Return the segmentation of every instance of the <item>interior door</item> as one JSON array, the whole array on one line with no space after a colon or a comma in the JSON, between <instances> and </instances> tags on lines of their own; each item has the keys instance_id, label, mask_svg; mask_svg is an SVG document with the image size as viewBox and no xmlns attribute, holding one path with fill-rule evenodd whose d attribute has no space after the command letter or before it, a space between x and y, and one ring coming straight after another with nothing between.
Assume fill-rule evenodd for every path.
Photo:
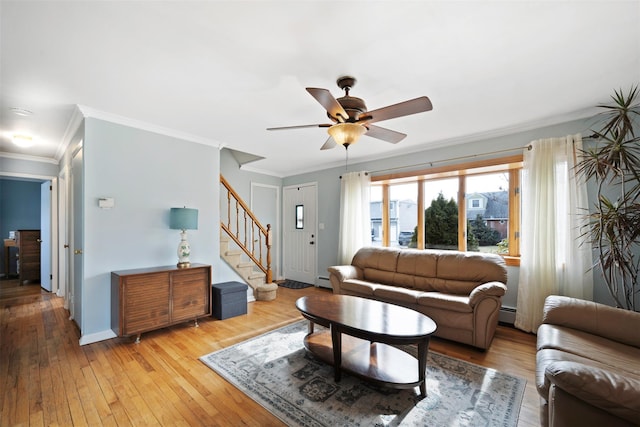
<instances>
[{"instance_id":1,"label":"interior door","mask_svg":"<svg viewBox=\"0 0 640 427\"><path fill-rule=\"evenodd\" d=\"M283 211L283 222L282 227L283 231L284 247L283 265L285 278L316 285L317 243L317 192L315 183L296 186L286 187L284 191Z\"/></svg>"},{"instance_id":2,"label":"interior door","mask_svg":"<svg viewBox=\"0 0 640 427\"><path fill-rule=\"evenodd\" d=\"M71 220L72 246L73 254L71 258L71 262L72 266L71 270L72 274L71 281L72 296L70 300L70 315L82 332L82 295L83 273L82 247L83 245L83 207L82 209L83 179L82 171L83 165L83 152L80 148L74 156L72 160L71 177L71 195L70 199L71 211Z\"/></svg>"},{"instance_id":3,"label":"interior door","mask_svg":"<svg viewBox=\"0 0 640 427\"><path fill-rule=\"evenodd\" d=\"M68 227L68 209L67 186L67 178L65 170L58 176L58 222L58 287L57 295L65 298L64 306L67 310L69 307L68 277L69 267L69 261L68 250L69 246Z\"/></svg>"},{"instance_id":4,"label":"interior door","mask_svg":"<svg viewBox=\"0 0 640 427\"><path fill-rule=\"evenodd\" d=\"M50 293L52 289L51 285L52 281L51 276L51 240L52 235L51 230L51 181L46 181L41 184L41 202L40 225L41 232L40 235L40 277L41 287Z\"/></svg>"}]
</instances>

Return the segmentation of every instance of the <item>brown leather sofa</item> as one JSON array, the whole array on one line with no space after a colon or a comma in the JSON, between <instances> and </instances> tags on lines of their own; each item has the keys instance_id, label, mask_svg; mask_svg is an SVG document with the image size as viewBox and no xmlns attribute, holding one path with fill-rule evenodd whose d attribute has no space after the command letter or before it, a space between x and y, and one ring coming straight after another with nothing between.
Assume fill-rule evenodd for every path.
<instances>
[{"instance_id":1,"label":"brown leather sofa","mask_svg":"<svg viewBox=\"0 0 640 427\"><path fill-rule=\"evenodd\" d=\"M359 250L353 258L351 265L328 267L333 293L358 296L393 303L417 310L432 318L437 325L436 336L487 349L490 345L496 329L502 297L506 291L507 272L504 260L498 255L474 252L404 249L380 247L366 247Z\"/></svg>"},{"instance_id":2,"label":"brown leather sofa","mask_svg":"<svg viewBox=\"0 0 640 427\"><path fill-rule=\"evenodd\" d=\"M541 398L541 425L546 426L623 426L640 425L640 313L616 308L588 301L561 296L548 296L545 301L543 323L537 331L536 386Z\"/></svg>"}]
</instances>

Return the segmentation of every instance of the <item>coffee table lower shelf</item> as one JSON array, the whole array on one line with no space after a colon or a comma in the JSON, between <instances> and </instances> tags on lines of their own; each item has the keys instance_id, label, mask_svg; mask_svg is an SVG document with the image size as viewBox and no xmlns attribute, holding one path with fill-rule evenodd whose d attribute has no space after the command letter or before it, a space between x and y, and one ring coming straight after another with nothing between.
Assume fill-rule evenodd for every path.
<instances>
[{"instance_id":1,"label":"coffee table lower shelf","mask_svg":"<svg viewBox=\"0 0 640 427\"><path fill-rule=\"evenodd\" d=\"M393 346L377 342L373 342L342 334L342 357L340 369L375 384L391 388L408 389L421 385L418 375L418 360L411 355ZM329 364L334 365L331 332L326 330L309 333L304 340L304 346L310 353L322 361Z\"/></svg>"}]
</instances>

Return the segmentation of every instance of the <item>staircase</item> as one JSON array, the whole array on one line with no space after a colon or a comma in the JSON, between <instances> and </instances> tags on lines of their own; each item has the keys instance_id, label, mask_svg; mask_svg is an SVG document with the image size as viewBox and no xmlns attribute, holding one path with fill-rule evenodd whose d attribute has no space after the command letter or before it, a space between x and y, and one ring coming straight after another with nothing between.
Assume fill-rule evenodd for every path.
<instances>
[{"instance_id":1,"label":"staircase","mask_svg":"<svg viewBox=\"0 0 640 427\"><path fill-rule=\"evenodd\" d=\"M276 298L277 290L277 285L273 283L266 283L266 274L260 270L256 268L256 264L251 261L246 261L246 257L244 251L238 249L234 251L230 246L232 240L226 236L224 230L221 230L220 241L220 254L223 259L249 286L253 291L253 296L255 300L262 301L269 301Z\"/></svg>"},{"instance_id":2,"label":"staircase","mask_svg":"<svg viewBox=\"0 0 640 427\"><path fill-rule=\"evenodd\" d=\"M233 270L237 272L247 283L253 291L255 300L262 301L275 300L278 286L272 282L271 257L271 227L269 223L266 227L261 225L253 213L221 174L220 179L221 188L221 208L220 212L221 222L220 249L221 256ZM222 201L222 198L226 198L226 203ZM226 210L222 207L226 206Z\"/></svg>"}]
</instances>

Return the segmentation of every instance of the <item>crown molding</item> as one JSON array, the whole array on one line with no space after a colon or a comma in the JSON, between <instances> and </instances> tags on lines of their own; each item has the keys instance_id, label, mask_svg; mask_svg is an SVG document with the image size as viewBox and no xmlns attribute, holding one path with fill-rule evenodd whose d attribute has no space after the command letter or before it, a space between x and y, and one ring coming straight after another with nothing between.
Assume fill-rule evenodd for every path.
<instances>
[{"instance_id":1,"label":"crown molding","mask_svg":"<svg viewBox=\"0 0 640 427\"><path fill-rule=\"evenodd\" d=\"M68 123L62 138L61 142L58 147L56 151L55 157L59 162L62 157L68 148L71 142L73 137L82 123L84 117L80 108L76 105L74 109L73 113Z\"/></svg>"},{"instance_id":2,"label":"crown molding","mask_svg":"<svg viewBox=\"0 0 640 427\"><path fill-rule=\"evenodd\" d=\"M98 110L82 105L76 105L84 118L94 118L122 125L155 133L179 139L201 144L220 148L222 144L221 142L169 128L164 127L143 121Z\"/></svg>"},{"instance_id":3,"label":"crown molding","mask_svg":"<svg viewBox=\"0 0 640 427\"><path fill-rule=\"evenodd\" d=\"M22 160L35 162L46 163L57 165L59 164L59 160L52 158L35 156L29 155L19 154L7 152L0 152L0 157L8 158L16 160Z\"/></svg>"}]
</instances>

